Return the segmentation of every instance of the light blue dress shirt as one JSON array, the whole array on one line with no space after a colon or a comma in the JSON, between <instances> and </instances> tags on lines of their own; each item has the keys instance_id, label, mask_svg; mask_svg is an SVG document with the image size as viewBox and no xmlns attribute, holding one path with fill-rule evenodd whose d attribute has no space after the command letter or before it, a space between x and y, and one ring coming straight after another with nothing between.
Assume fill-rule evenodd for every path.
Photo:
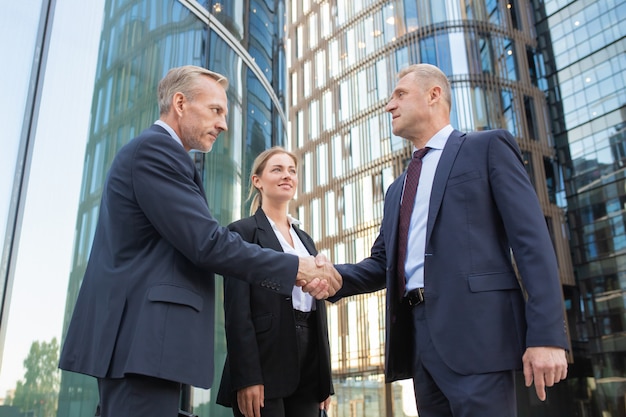
<instances>
[{"instance_id":1,"label":"light blue dress shirt","mask_svg":"<svg viewBox=\"0 0 626 417\"><path fill-rule=\"evenodd\" d=\"M426 233L431 193L435 174L439 161L448 138L454 129L451 125L447 125L432 137L425 146L431 148L427 154L422 158L422 167L416 195L416 199L409 226L405 271L407 279L406 290L407 292L417 288L424 287L424 264L426 237Z\"/></svg>"}]
</instances>

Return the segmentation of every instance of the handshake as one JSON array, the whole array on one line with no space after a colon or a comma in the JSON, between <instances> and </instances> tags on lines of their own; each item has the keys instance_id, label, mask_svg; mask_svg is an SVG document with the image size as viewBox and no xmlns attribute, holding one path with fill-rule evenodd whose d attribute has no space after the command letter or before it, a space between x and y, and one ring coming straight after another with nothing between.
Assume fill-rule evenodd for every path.
<instances>
[{"instance_id":1,"label":"handshake","mask_svg":"<svg viewBox=\"0 0 626 417\"><path fill-rule=\"evenodd\" d=\"M315 258L311 257L300 257L298 271L296 279L296 285L302 287L303 291L308 293L312 296L319 300L327 298L334 295L342 287L342 278L333 265L323 254L318 254Z\"/></svg>"}]
</instances>

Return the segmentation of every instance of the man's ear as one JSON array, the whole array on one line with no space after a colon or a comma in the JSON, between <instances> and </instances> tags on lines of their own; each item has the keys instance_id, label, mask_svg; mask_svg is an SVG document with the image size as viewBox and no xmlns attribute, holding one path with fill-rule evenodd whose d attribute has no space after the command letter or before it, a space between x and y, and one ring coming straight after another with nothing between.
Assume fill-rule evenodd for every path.
<instances>
[{"instance_id":1,"label":"man's ear","mask_svg":"<svg viewBox=\"0 0 626 417\"><path fill-rule=\"evenodd\" d=\"M176 92L178 93L175 93L172 99L172 105L174 109L178 115L181 115L183 110L183 104L184 104L186 100L184 94L180 92Z\"/></svg>"},{"instance_id":2,"label":"man's ear","mask_svg":"<svg viewBox=\"0 0 626 417\"><path fill-rule=\"evenodd\" d=\"M429 92L429 98L431 102L439 101L441 98L442 94L442 90L440 86L436 85L432 87L431 88Z\"/></svg>"}]
</instances>

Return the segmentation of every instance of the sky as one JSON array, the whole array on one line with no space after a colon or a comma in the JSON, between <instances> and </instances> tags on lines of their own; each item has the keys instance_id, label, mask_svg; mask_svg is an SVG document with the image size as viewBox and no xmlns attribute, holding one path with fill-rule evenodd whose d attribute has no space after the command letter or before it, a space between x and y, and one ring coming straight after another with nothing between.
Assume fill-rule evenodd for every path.
<instances>
[{"instance_id":1,"label":"sky","mask_svg":"<svg viewBox=\"0 0 626 417\"><path fill-rule=\"evenodd\" d=\"M8 323L0 373L0 399L24 376L23 362L33 341L49 341L55 336L60 343L67 288L71 266L84 157L90 118L91 102L103 8L102 1L57 0L50 47L41 99L41 106L36 126L34 148L15 268ZM0 111L4 133L0 138L0 235L4 241L8 211L23 120L41 5L41 0L2 1L0 19L0 54L3 62L11 62L11 66L3 66L0 82Z\"/></svg>"}]
</instances>

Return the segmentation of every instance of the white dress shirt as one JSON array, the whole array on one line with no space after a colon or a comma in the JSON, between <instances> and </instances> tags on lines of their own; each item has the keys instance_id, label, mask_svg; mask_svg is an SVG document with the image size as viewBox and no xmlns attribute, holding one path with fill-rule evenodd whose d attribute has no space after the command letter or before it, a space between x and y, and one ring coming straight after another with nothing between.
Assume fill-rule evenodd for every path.
<instances>
[{"instance_id":1,"label":"white dress shirt","mask_svg":"<svg viewBox=\"0 0 626 417\"><path fill-rule=\"evenodd\" d=\"M267 218L285 253L293 254L301 257L311 256L306 248L293 228L294 225L300 225L299 221L289 215L286 215L290 224L290 234L294 244L294 248L290 245L279 230L275 222L267 216ZM302 288L294 285L292 292L292 298L293 308L300 311L307 312L315 310L314 298L310 295L302 290Z\"/></svg>"},{"instance_id":2,"label":"white dress shirt","mask_svg":"<svg viewBox=\"0 0 626 417\"><path fill-rule=\"evenodd\" d=\"M405 264L405 273L407 278L406 291L408 292L414 289L424 287L424 264L426 237L426 233L431 193L435 174L439 161L448 138L454 129L451 125L447 125L432 137L425 146L431 148L422 159L422 167L419 180L414 207L411 217L408 235L407 250L407 254Z\"/></svg>"}]
</instances>

